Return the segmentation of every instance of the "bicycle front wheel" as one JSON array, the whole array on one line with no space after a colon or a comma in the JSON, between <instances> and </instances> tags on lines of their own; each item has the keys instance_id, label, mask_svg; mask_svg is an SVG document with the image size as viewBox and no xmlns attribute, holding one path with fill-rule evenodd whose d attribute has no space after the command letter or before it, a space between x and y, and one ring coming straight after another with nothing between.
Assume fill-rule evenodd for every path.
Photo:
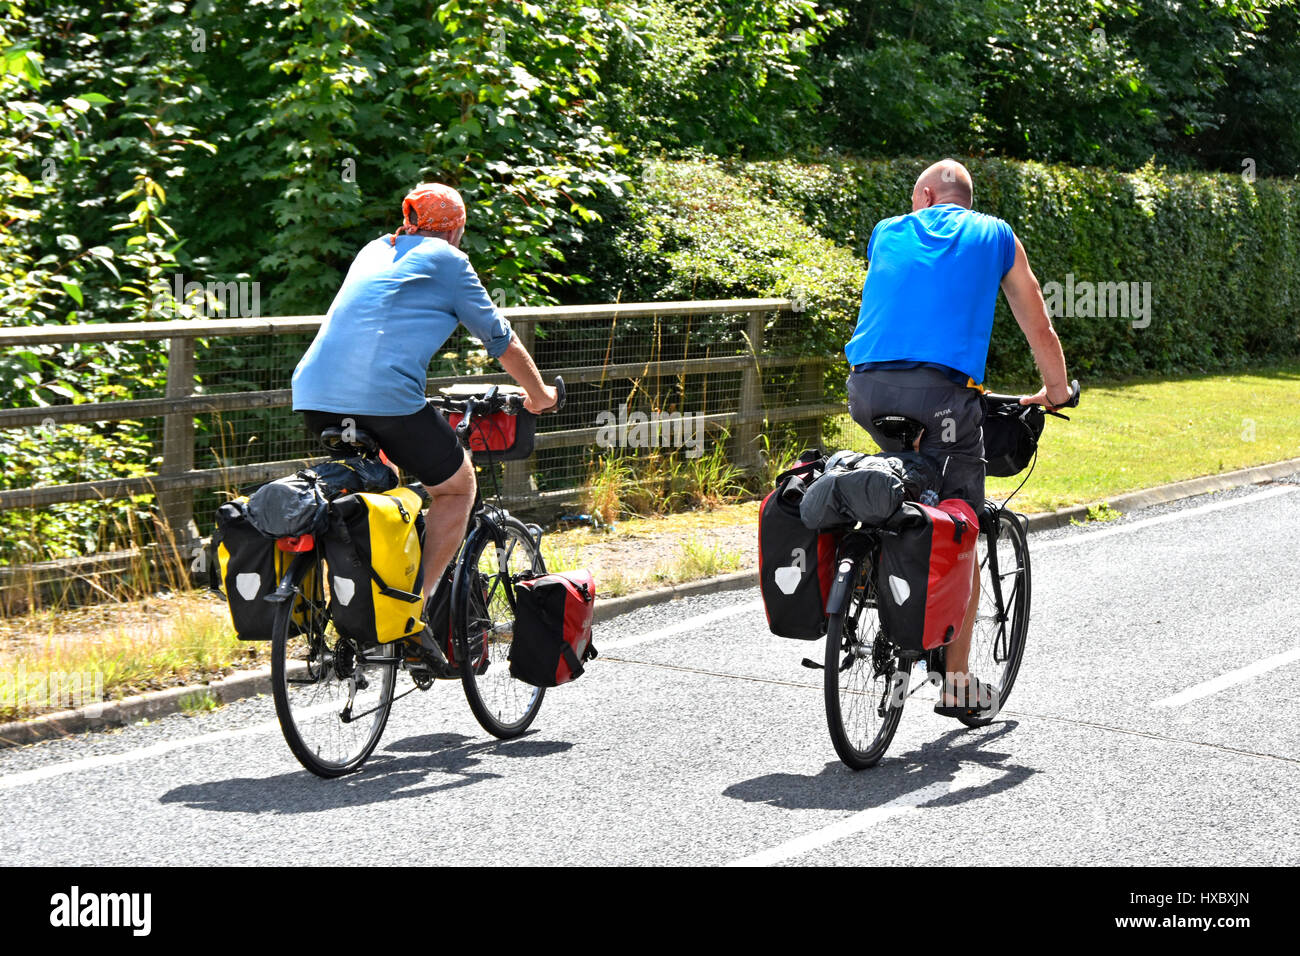
<instances>
[{"instance_id":1,"label":"bicycle front wheel","mask_svg":"<svg viewBox=\"0 0 1300 956\"><path fill-rule=\"evenodd\" d=\"M385 727L392 704L398 660L396 642L363 649L339 634L329 621L323 561L305 559L294 575L295 596L277 606L272 643L272 683L276 712L285 740L300 763L316 775L330 779L358 770L377 745Z\"/></svg>"},{"instance_id":2,"label":"bicycle front wheel","mask_svg":"<svg viewBox=\"0 0 1300 956\"><path fill-rule=\"evenodd\" d=\"M910 670L899 663L897 651L880 627L871 558L869 554L858 569L855 585L845 610L829 617L826 640L824 681L825 703L829 732L837 754L846 765L856 770L874 767L884 754L896 732L906 697Z\"/></svg>"},{"instance_id":3,"label":"bicycle front wheel","mask_svg":"<svg viewBox=\"0 0 1300 956\"><path fill-rule=\"evenodd\" d=\"M544 564L537 545L522 522L509 518L491 523L481 522L469 539L457 567L455 585L457 622L455 663L459 665L468 702L481 727L503 740L521 735L536 718L545 690L516 679L510 674L508 660L514 632L516 612L514 588L524 573L545 574Z\"/></svg>"},{"instance_id":4,"label":"bicycle front wheel","mask_svg":"<svg viewBox=\"0 0 1300 956\"><path fill-rule=\"evenodd\" d=\"M1027 541L1019 519L1011 511L999 510L996 543L991 557L988 534L981 534L979 539L980 589L979 607L972 631L969 662L970 673L994 690L998 709L1004 706L1015 682L1023 657L1027 633L1030 605L1030 568ZM996 715L982 717L962 716L957 718L968 727L986 726Z\"/></svg>"}]
</instances>

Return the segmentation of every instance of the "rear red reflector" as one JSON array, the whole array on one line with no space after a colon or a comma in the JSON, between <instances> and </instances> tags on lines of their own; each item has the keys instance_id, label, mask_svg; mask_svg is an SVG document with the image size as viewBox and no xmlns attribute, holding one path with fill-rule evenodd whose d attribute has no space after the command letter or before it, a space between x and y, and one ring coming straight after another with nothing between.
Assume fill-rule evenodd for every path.
<instances>
[{"instance_id":1,"label":"rear red reflector","mask_svg":"<svg viewBox=\"0 0 1300 956\"><path fill-rule=\"evenodd\" d=\"M276 544L279 549L286 552L304 552L312 550L315 545L313 535L309 534L304 535L278 538Z\"/></svg>"}]
</instances>

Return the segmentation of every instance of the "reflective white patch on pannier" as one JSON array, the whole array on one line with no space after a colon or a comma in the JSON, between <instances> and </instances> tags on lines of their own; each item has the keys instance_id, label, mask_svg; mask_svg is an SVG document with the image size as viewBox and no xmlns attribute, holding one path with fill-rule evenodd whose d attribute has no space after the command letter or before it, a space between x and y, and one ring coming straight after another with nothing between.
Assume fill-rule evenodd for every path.
<instances>
[{"instance_id":1,"label":"reflective white patch on pannier","mask_svg":"<svg viewBox=\"0 0 1300 956\"><path fill-rule=\"evenodd\" d=\"M910 596L910 587L907 581L895 575L889 575L888 580L891 592L895 602L898 606L904 604Z\"/></svg>"},{"instance_id":2,"label":"reflective white patch on pannier","mask_svg":"<svg viewBox=\"0 0 1300 956\"><path fill-rule=\"evenodd\" d=\"M334 595L342 606L348 606L355 593L356 586L353 580L336 576L333 581L333 589Z\"/></svg>"},{"instance_id":3,"label":"reflective white patch on pannier","mask_svg":"<svg viewBox=\"0 0 1300 956\"><path fill-rule=\"evenodd\" d=\"M261 589L262 581L260 574L256 572L238 573L235 579L236 592L246 601L251 601L255 599Z\"/></svg>"},{"instance_id":4,"label":"reflective white patch on pannier","mask_svg":"<svg viewBox=\"0 0 1300 956\"><path fill-rule=\"evenodd\" d=\"M804 573L800 568L792 565L777 568L774 573L774 580L777 586L783 594L790 595L794 593L797 588Z\"/></svg>"}]
</instances>

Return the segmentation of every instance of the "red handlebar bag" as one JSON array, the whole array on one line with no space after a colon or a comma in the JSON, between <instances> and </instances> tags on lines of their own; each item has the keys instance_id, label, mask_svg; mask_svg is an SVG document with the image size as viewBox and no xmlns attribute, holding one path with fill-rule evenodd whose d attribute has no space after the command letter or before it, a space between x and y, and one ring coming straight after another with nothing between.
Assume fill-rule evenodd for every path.
<instances>
[{"instance_id":1,"label":"red handlebar bag","mask_svg":"<svg viewBox=\"0 0 1300 956\"><path fill-rule=\"evenodd\" d=\"M515 584L516 619L509 657L511 676L537 687L553 687L572 681L584 673L584 663L598 655L591 641L595 588L592 575L585 569L522 579Z\"/></svg>"},{"instance_id":2,"label":"red handlebar bag","mask_svg":"<svg viewBox=\"0 0 1300 956\"><path fill-rule=\"evenodd\" d=\"M476 416L470 427L469 436L469 447L474 452L487 455L491 461L511 461L527 459L532 453L535 441L536 416L522 409L514 414L498 411L488 415ZM455 430L463 418L463 413L448 413L448 422Z\"/></svg>"},{"instance_id":3,"label":"red handlebar bag","mask_svg":"<svg viewBox=\"0 0 1300 956\"><path fill-rule=\"evenodd\" d=\"M976 565L979 524L972 507L962 499L946 499L934 507L906 501L885 526L881 539L878 573L878 606L881 623L889 639L906 651L930 650L953 641L960 629L974 585L973 569Z\"/></svg>"}]
</instances>

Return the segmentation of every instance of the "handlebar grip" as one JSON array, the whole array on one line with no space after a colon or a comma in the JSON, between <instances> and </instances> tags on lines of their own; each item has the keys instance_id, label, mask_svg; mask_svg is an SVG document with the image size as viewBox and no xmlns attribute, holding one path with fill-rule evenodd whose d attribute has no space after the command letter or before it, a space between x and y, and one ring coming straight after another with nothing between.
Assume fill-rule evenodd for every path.
<instances>
[{"instance_id":1,"label":"handlebar grip","mask_svg":"<svg viewBox=\"0 0 1300 956\"><path fill-rule=\"evenodd\" d=\"M468 399L466 402L465 410L460 422L456 425L456 434L459 444L464 447L468 448L468 441L469 431L477 402L473 399Z\"/></svg>"},{"instance_id":2,"label":"handlebar grip","mask_svg":"<svg viewBox=\"0 0 1300 956\"><path fill-rule=\"evenodd\" d=\"M1079 382L1076 378L1071 384L1071 397L1064 405L1058 407L1078 407L1080 399L1081 390Z\"/></svg>"},{"instance_id":3,"label":"handlebar grip","mask_svg":"<svg viewBox=\"0 0 1300 956\"><path fill-rule=\"evenodd\" d=\"M566 389L562 377L557 375L554 381L554 386L557 393L557 399L555 404L549 412L555 413L559 412L564 406L566 402Z\"/></svg>"}]
</instances>

